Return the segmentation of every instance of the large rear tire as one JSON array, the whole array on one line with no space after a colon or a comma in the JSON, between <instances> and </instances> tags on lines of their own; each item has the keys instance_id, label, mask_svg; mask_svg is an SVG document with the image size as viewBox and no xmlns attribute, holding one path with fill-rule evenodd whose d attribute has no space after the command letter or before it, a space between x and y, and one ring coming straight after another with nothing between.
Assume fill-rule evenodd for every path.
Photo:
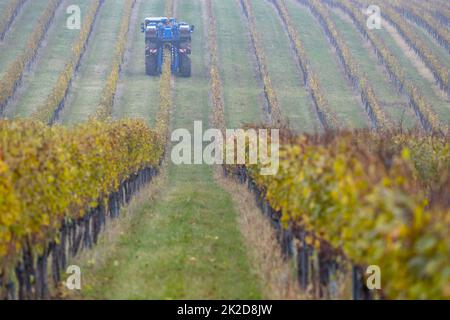
<instances>
[{"instance_id":1,"label":"large rear tire","mask_svg":"<svg viewBox=\"0 0 450 320\"><path fill-rule=\"evenodd\" d=\"M185 77L191 77L191 60L189 56L187 55L181 55L180 60L180 76Z\"/></svg>"},{"instance_id":2,"label":"large rear tire","mask_svg":"<svg viewBox=\"0 0 450 320\"><path fill-rule=\"evenodd\" d=\"M157 56L155 55L146 55L146 62L145 60L146 68L146 74L150 76L156 76L158 75L157 60Z\"/></svg>"}]
</instances>

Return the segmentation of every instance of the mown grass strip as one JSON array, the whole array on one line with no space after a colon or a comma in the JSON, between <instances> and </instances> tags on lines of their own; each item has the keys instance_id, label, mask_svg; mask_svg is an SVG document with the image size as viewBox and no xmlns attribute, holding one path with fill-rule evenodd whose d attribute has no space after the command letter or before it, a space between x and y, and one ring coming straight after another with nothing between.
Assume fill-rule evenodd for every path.
<instances>
[{"instance_id":1,"label":"mown grass strip","mask_svg":"<svg viewBox=\"0 0 450 320\"><path fill-rule=\"evenodd\" d=\"M46 38L46 43L40 50L37 61L30 72L26 72L23 78L23 82L20 90L13 101L9 104L5 110L5 116L9 118L22 117L28 117L40 106L44 103L52 91L53 87L56 86L59 75L64 69L67 62L73 54L71 48L78 39L80 30L67 29L66 24L67 18L66 9L68 4L79 6L82 12L86 12L90 4L84 0L65 0L57 11L58 12ZM85 22L82 18L81 23Z\"/></svg>"},{"instance_id":2,"label":"mown grass strip","mask_svg":"<svg viewBox=\"0 0 450 320\"><path fill-rule=\"evenodd\" d=\"M426 11L431 14L432 18L439 23L442 27L446 28L450 28L450 7L446 0L442 1L429 1L413 0L409 0L416 6L421 9Z\"/></svg>"},{"instance_id":3,"label":"mown grass strip","mask_svg":"<svg viewBox=\"0 0 450 320\"><path fill-rule=\"evenodd\" d=\"M270 116L270 125L277 127L282 126L282 115L277 96L272 84L269 74L265 53L262 47L259 32L258 34L254 15L252 2L249 0L240 0L244 15L247 18L250 36L256 58L260 76L263 82L265 96L268 104L268 112Z\"/></svg>"},{"instance_id":4,"label":"mown grass strip","mask_svg":"<svg viewBox=\"0 0 450 320\"><path fill-rule=\"evenodd\" d=\"M450 9L442 8L441 6L441 8L434 10L429 10L435 19L440 23L442 27L446 28L450 28Z\"/></svg>"},{"instance_id":5,"label":"mown grass strip","mask_svg":"<svg viewBox=\"0 0 450 320\"><path fill-rule=\"evenodd\" d=\"M155 126L157 111L159 107L159 89L160 77L149 77L145 72L145 42L143 34L137 31L139 27L139 22L144 21L145 17L154 12L164 12L165 1L159 0L157 1L139 1L138 4L137 20L134 33L130 34L129 52L120 78L118 91L119 95L113 109L113 117L120 118L128 117L145 119L151 127Z\"/></svg>"},{"instance_id":6,"label":"mown grass strip","mask_svg":"<svg viewBox=\"0 0 450 320\"><path fill-rule=\"evenodd\" d=\"M288 35L279 16L270 1L259 1L251 0L254 14L256 27L260 38L262 49L266 54L266 59L267 67L273 87L277 95L280 108L282 111L282 119L293 129L297 132L311 132L315 130L322 130L322 126L320 120L317 115L308 91L303 82L304 76L293 51Z\"/></svg>"},{"instance_id":7,"label":"mown grass strip","mask_svg":"<svg viewBox=\"0 0 450 320\"><path fill-rule=\"evenodd\" d=\"M381 8L382 17L391 23L403 38L431 71L441 90L447 93L448 97L450 98L449 70L443 65L435 55L422 40L409 26L399 13L396 12L390 4L382 3L378 1L375 1ZM361 3L369 4L369 2L365 0Z\"/></svg>"},{"instance_id":8,"label":"mown grass strip","mask_svg":"<svg viewBox=\"0 0 450 320\"><path fill-rule=\"evenodd\" d=\"M310 91L311 98L314 104L318 116L325 130L334 129L340 126L333 111L329 107L328 102L323 93L318 79L308 58L302 41L293 24L284 0L274 0L273 2L284 24L293 47L303 74L304 85L306 85Z\"/></svg>"},{"instance_id":9,"label":"mown grass strip","mask_svg":"<svg viewBox=\"0 0 450 320\"><path fill-rule=\"evenodd\" d=\"M156 122L155 127L157 132L164 136L167 140L169 139L170 117L171 110L173 102L172 99L172 90L171 81L172 77L171 62L171 52L169 48L164 48L164 59L161 76L159 90L159 109L156 116ZM165 13L167 17L173 17L174 11L174 0L166 0Z\"/></svg>"},{"instance_id":10,"label":"mown grass strip","mask_svg":"<svg viewBox=\"0 0 450 320\"><path fill-rule=\"evenodd\" d=\"M9 29L12 25L23 6L28 0L11 0L4 9L2 6L3 14L0 18L0 41L3 41L6 33L7 33Z\"/></svg>"},{"instance_id":11,"label":"mown grass strip","mask_svg":"<svg viewBox=\"0 0 450 320\"><path fill-rule=\"evenodd\" d=\"M11 98L13 97L21 82L25 69L30 66L36 56L41 43L43 41L55 15L56 10L63 0L50 0L43 14L40 16L36 26L28 39L25 51L12 63L11 63L0 81L0 115L3 113L4 109Z\"/></svg>"},{"instance_id":12,"label":"mown grass strip","mask_svg":"<svg viewBox=\"0 0 450 320\"><path fill-rule=\"evenodd\" d=\"M337 1L333 0L325 0L330 5L340 8L350 17L360 33L370 42L381 64L385 66L387 72L399 91L407 94L409 99L409 104L417 116L423 128L428 131L435 131L446 130L440 121L430 105L425 98L421 91L413 82L409 80L397 58L385 44L382 38L374 32L368 32L366 28L366 18L356 5L350 0Z\"/></svg>"},{"instance_id":13,"label":"mown grass strip","mask_svg":"<svg viewBox=\"0 0 450 320\"><path fill-rule=\"evenodd\" d=\"M126 42L128 37L130 20L133 9L136 3L136 0L126 0L125 2L121 24L116 43L114 55L112 59L113 61L112 67L101 95L99 106L96 113L96 118L103 120L112 116L112 110L116 94L117 87L121 70L122 70L122 65L124 61L124 57L126 46Z\"/></svg>"},{"instance_id":14,"label":"mown grass strip","mask_svg":"<svg viewBox=\"0 0 450 320\"><path fill-rule=\"evenodd\" d=\"M408 105L408 99L406 95L399 92L392 83L388 75L372 50L367 44L366 39L361 36L353 22L347 16L335 8L330 16L340 31L355 59L373 87L375 93L379 100L382 107L385 112L393 121L396 126L403 128L411 128L420 124L412 111Z\"/></svg>"},{"instance_id":15,"label":"mown grass strip","mask_svg":"<svg viewBox=\"0 0 450 320\"><path fill-rule=\"evenodd\" d=\"M390 130L393 126L390 120L386 115L379 102L370 83L365 74L362 73L358 64L355 60L337 28L331 19L326 8L324 7L322 3L316 0L306 1L300 0L298 1L309 7L311 11L319 21L331 43L336 49L339 60L343 66L345 72L355 89L359 90L360 92L361 101L374 127L381 131Z\"/></svg>"},{"instance_id":16,"label":"mown grass strip","mask_svg":"<svg viewBox=\"0 0 450 320\"><path fill-rule=\"evenodd\" d=\"M212 0L205 0L206 9L206 13L208 20L208 34L209 64L210 83L212 95L211 96L213 108L212 117L212 125L224 132L225 128L225 119L223 95L223 91L222 82L219 69L217 34L217 27L212 5Z\"/></svg>"},{"instance_id":17,"label":"mown grass strip","mask_svg":"<svg viewBox=\"0 0 450 320\"><path fill-rule=\"evenodd\" d=\"M65 105L67 96L72 84L75 75L80 65L80 62L87 48L89 39L92 33L94 23L98 15L100 8L103 4L104 0L93 0L90 5L77 41L72 47L73 53L70 59L66 64L64 69L60 74L57 82L51 93L43 104L38 107L31 117L38 119L44 122L52 124L54 122L59 118L59 114Z\"/></svg>"},{"instance_id":18,"label":"mown grass strip","mask_svg":"<svg viewBox=\"0 0 450 320\"><path fill-rule=\"evenodd\" d=\"M217 34L220 64L219 69L223 84L223 93L225 108L225 121L227 125L232 128L241 126L245 123L259 123L267 120L264 104L264 99L261 87L258 82L258 75L255 66L253 50L250 42L246 33L241 31L247 28L246 23L241 12L240 3L236 0L229 1L213 0L212 5L216 20L218 30L221 30Z\"/></svg>"},{"instance_id":19,"label":"mown grass strip","mask_svg":"<svg viewBox=\"0 0 450 320\"><path fill-rule=\"evenodd\" d=\"M38 22L40 16L45 10L47 6L47 1L43 0L35 0L27 3L16 18L15 22L6 34L4 40L0 42L0 49L1 53L0 58L0 79L4 76L9 66L26 50L27 42L30 36Z\"/></svg>"},{"instance_id":20,"label":"mown grass strip","mask_svg":"<svg viewBox=\"0 0 450 320\"><path fill-rule=\"evenodd\" d=\"M147 198L134 210L130 228L123 233L105 263L101 263L93 256L95 263L82 265L86 279L82 295L86 298L129 299L257 299L261 297L257 280L249 266L239 230L236 225L236 217L231 197L214 183L211 167L204 165L178 165L168 164L167 183L155 199ZM191 129L195 120L202 120L206 124L211 110L208 102L209 86L209 75L203 52L207 47L206 35L208 25L203 24L204 1L178 1L180 18L189 23L195 21L196 31L192 38L192 78L176 78L172 108L171 127ZM165 74L170 76L170 69Z\"/></svg>"},{"instance_id":21,"label":"mown grass strip","mask_svg":"<svg viewBox=\"0 0 450 320\"><path fill-rule=\"evenodd\" d=\"M408 19L409 19L426 30L428 34L436 40L439 45L446 49L447 53L450 53L450 34L447 30L443 29L428 11L422 10L418 7L416 3L412 4L411 1L405 1L394 1L393 3L395 6L396 10Z\"/></svg>"},{"instance_id":22,"label":"mown grass strip","mask_svg":"<svg viewBox=\"0 0 450 320\"><path fill-rule=\"evenodd\" d=\"M95 117L105 89L104 89L113 66L116 50L116 46L126 1L105 1L100 12L96 20L90 41L82 60L78 71L67 99L68 103L66 107L60 114L59 122L69 125L80 121L84 121L91 117Z\"/></svg>"},{"instance_id":23,"label":"mown grass strip","mask_svg":"<svg viewBox=\"0 0 450 320\"><path fill-rule=\"evenodd\" d=\"M170 111L173 103L172 98L172 90L171 81L172 77L171 62L171 53L168 48L164 48L164 61L162 69L162 73L160 81L160 92L159 109L156 118L156 131L166 135L168 139L170 121ZM168 17L172 17L174 13L174 0L167 0L166 3L165 12Z\"/></svg>"},{"instance_id":24,"label":"mown grass strip","mask_svg":"<svg viewBox=\"0 0 450 320\"><path fill-rule=\"evenodd\" d=\"M371 126L369 120L360 103L360 99L344 73L334 51L317 20L306 6L304 6L294 0L285 0L286 6L291 17L291 22L293 27L302 41L305 51L305 55L310 63L315 73L318 83L331 111L336 115L337 122L346 127L358 128Z\"/></svg>"}]
</instances>

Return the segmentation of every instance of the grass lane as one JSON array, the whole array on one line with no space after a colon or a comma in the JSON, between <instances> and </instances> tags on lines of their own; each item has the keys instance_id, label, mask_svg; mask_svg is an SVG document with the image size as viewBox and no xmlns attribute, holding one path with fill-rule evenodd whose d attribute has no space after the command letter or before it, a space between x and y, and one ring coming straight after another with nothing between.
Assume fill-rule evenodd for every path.
<instances>
[{"instance_id":1,"label":"grass lane","mask_svg":"<svg viewBox=\"0 0 450 320\"><path fill-rule=\"evenodd\" d=\"M305 50L317 75L325 96L329 103L330 108L335 112L338 120L342 123L346 124L350 127L355 128L365 127L369 126L369 121L367 116L361 105L359 97L348 82L337 58L329 43L318 22L310 12L309 9L293 0L288 0L286 3L292 18L295 28L304 42Z\"/></svg>"},{"instance_id":2,"label":"grass lane","mask_svg":"<svg viewBox=\"0 0 450 320\"><path fill-rule=\"evenodd\" d=\"M301 69L296 65L290 45L290 41L275 8L266 0L253 0L253 9L257 28L260 35L262 46L266 54L266 58L271 79L281 107L282 117L288 120L291 128L298 132L310 132L322 129L317 116L313 111L313 106L309 94L303 85L303 78Z\"/></svg>"},{"instance_id":3,"label":"grass lane","mask_svg":"<svg viewBox=\"0 0 450 320\"><path fill-rule=\"evenodd\" d=\"M88 119L96 110L100 101L100 96L106 80L111 69L112 58L122 17L123 1L119 0L106 0L100 11L94 28L92 37L89 42L89 46L82 60L78 75L75 79L69 96L67 105L61 113L60 121L65 124L71 124Z\"/></svg>"},{"instance_id":4,"label":"grass lane","mask_svg":"<svg viewBox=\"0 0 450 320\"><path fill-rule=\"evenodd\" d=\"M33 113L38 106L42 105L54 88L59 76L72 54L72 46L79 36L79 30L71 30L66 27L66 22L67 18L66 9L69 5L78 5L82 13L86 11L89 4L89 0L64 0L55 17L54 24L50 29L46 40L42 47L39 57L38 63L33 72L25 74L21 91L16 101L6 110L5 114L10 117L26 117Z\"/></svg>"},{"instance_id":5,"label":"grass lane","mask_svg":"<svg viewBox=\"0 0 450 320\"><path fill-rule=\"evenodd\" d=\"M226 194L213 183L210 174L205 175L204 167L192 167L188 169L171 170L168 178L170 182L157 201L147 200L134 213L133 222L130 229L121 236L110 258L102 268L96 269L92 265L82 266L86 281L82 291L85 298L118 299L243 299L260 298L254 279L250 276L243 246L240 240L240 235L236 228L235 215L231 208L232 204L230 196Z\"/></svg>"},{"instance_id":6,"label":"grass lane","mask_svg":"<svg viewBox=\"0 0 450 320\"><path fill-rule=\"evenodd\" d=\"M346 42L352 54L358 62L361 69L366 75L374 89L374 91L387 115L397 124L402 123L403 128L408 128L419 124L414 114L409 108L407 98L398 93L393 83L391 83L383 68L379 63L369 44L361 37L358 31L351 21L346 20L342 14L336 14L341 11L330 10L330 15Z\"/></svg>"},{"instance_id":7,"label":"grass lane","mask_svg":"<svg viewBox=\"0 0 450 320\"><path fill-rule=\"evenodd\" d=\"M138 13L138 20L133 23L136 23L134 34L130 34L131 39L131 43L119 84L118 91L120 92L120 96L115 105L113 111L114 117L137 117L146 119L152 127L155 123L155 117L159 103L159 77L150 77L145 74L145 43L143 34L140 31L140 24L147 16L159 16L164 10L164 1L138 1L139 6Z\"/></svg>"},{"instance_id":8,"label":"grass lane","mask_svg":"<svg viewBox=\"0 0 450 320\"><path fill-rule=\"evenodd\" d=\"M21 10L21 13L16 18L16 20L7 34L3 42L0 42L0 78L3 76L9 65L11 63L23 52L27 44L29 36L30 36L40 16L47 6L47 0L33 0L27 2Z\"/></svg>"},{"instance_id":9,"label":"grass lane","mask_svg":"<svg viewBox=\"0 0 450 320\"><path fill-rule=\"evenodd\" d=\"M418 67L414 64L409 55L412 53L405 53L408 49L399 45L392 35L385 27L379 30L372 30L375 32L382 38L386 45L399 62L400 66L404 71L406 77L418 87L439 117L444 122L450 121L450 111L447 99L442 94L438 94L434 80L428 79L417 69ZM415 55L413 59L418 59Z\"/></svg>"},{"instance_id":10,"label":"grass lane","mask_svg":"<svg viewBox=\"0 0 450 320\"><path fill-rule=\"evenodd\" d=\"M242 239L236 221L236 215L230 195L217 185L213 178L212 167L201 165L190 165L178 166L168 164L167 181L156 200L147 199L135 210L130 229L121 235L109 258L100 266L88 263L83 266L86 285L82 295L86 298L131 299L252 299L261 297L256 277L250 269ZM204 53L206 42L202 17L202 0L178 1L179 19L196 23L196 32L193 37L192 79L176 78L175 85L172 127L192 130L194 120L202 120L206 128L211 109L208 98L209 82Z\"/></svg>"},{"instance_id":11,"label":"grass lane","mask_svg":"<svg viewBox=\"0 0 450 320\"><path fill-rule=\"evenodd\" d=\"M249 37L247 35L247 27L244 22L242 15L240 6L237 0L213 0L213 6L214 14L216 18L219 59L221 66L220 73L222 77L225 111L225 121L229 128L238 127L244 123L260 123L264 121L265 117L263 111L262 88L260 85L255 68L254 58Z\"/></svg>"},{"instance_id":12,"label":"grass lane","mask_svg":"<svg viewBox=\"0 0 450 320\"><path fill-rule=\"evenodd\" d=\"M7 9L9 5L12 1L8 0L3 0L1 1L0 2L0 18L3 18L4 14L4 10L6 10ZM11 27L14 25L15 21L14 21ZM19 14L20 16L20 11ZM22 8L23 10L23 7Z\"/></svg>"},{"instance_id":13,"label":"grass lane","mask_svg":"<svg viewBox=\"0 0 450 320\"><path fill-rule=\"evenodd\" d=\"M413 21L405 17L404 18L406 22L408 22L411 27L424 43L439 60L445 66L450 69L450 56L448 51L435 40L428 32L425 28L417 24Z\"/></svg>"},{"instance_id":14,"label":"grass lane","mask_svg":"<svg viewBox=\"0 0 450 320\"><path fill-rule=\"evenodd\" d=\"M5 1L0 1L0 11L2 11L6 9L11 1L3 0Z\"/></svg>"}]
</instances>

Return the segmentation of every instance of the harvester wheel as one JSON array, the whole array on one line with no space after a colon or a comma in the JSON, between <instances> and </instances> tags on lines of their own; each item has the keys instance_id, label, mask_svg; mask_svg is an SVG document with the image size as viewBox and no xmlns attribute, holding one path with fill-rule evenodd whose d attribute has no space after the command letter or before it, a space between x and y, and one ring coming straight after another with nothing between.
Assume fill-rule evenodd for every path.
<instances>
[{"instance_id":1,"label":"harvester wheel","mask_svg":"<svg viewBox=\"0 0 450 320\"><path fill-rule=\"evenodd\" d=\"M180 75L183 77L191 77L191 60L189 56L187 55L183 55L181 56L180 71Z\"/></svg>"},{"instance_id":2,"label":"harvester wheel","mask_svg":"<svg viewBox=\"0 0 450 320\"><path fill-rule=\"evenodd\" d=\"M155 55L147 55L146 58L146 74L150 76L156 76L158 75L157 62L157 56Z\"/></svg>"}]
</instances>

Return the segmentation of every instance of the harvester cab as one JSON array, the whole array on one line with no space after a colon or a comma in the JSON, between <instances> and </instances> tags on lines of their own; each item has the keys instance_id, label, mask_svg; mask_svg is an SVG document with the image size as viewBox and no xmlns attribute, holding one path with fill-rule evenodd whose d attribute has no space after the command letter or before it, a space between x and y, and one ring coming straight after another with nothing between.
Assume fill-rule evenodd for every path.
<instances>
[{"instance_id":1,"label":"harvester cab","mask_svg":"<svg viewBox=\"0 0 450 320\"><path fill-rule=\"evenodd\" d=\"M162 68L164 61L164 48L167 47L171 50L171 63L172 73L184 77L191 77L191 61L189 56L191 53L191 35L194 31L194 26L183 22L178 22L175 18L159 17L150 17L145 19L141 26L141 30L145 35L145 54L146 74L153 76L161 75Z\"/></svg>"}]
</instances>

